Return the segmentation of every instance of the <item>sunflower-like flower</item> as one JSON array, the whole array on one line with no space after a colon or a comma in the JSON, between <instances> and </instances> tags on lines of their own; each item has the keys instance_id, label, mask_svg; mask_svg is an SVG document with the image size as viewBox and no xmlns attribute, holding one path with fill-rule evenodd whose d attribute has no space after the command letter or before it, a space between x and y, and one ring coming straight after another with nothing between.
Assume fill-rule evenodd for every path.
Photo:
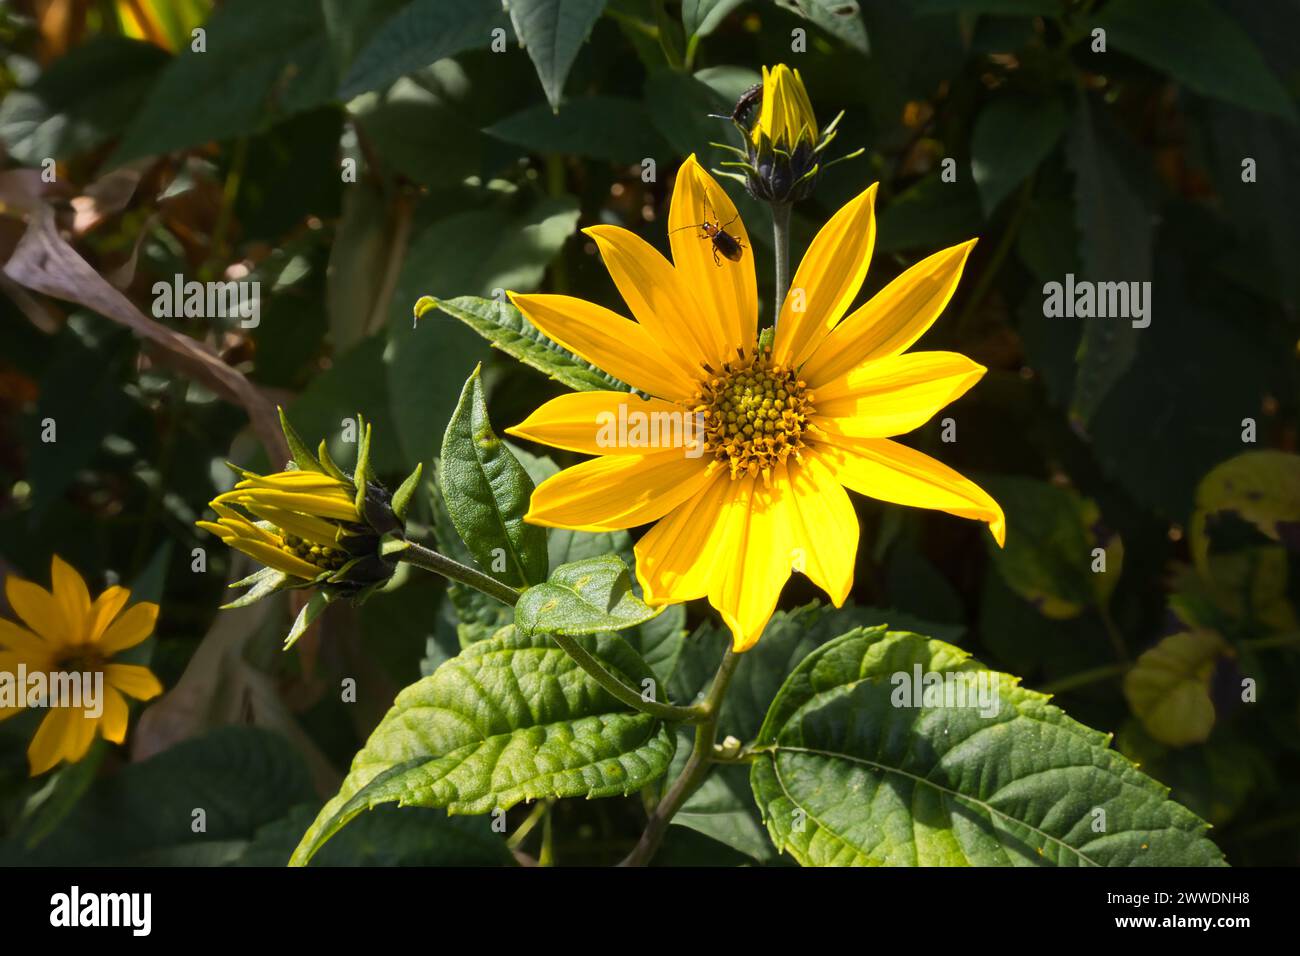
<instances>
[{"instance_id":1,"label":"sunflower-like flower","mask_svg":"<svg viewBox=\"0 0 1300 956\"><path fill-rule=\"evenodd\" d=\"M941 251L911 267L860 308L845 316L864 279L874 243L874 185L841 208L817 234L794 277L769 349L758 346L756 281L752 254L715 264L708 242L688 228L713 210L749 249L747 234L729 197L691 156L679 169L667 223L673 263L632 232L606 224L587 228L636 322L579 298L548 294L510 295L514 303L545 335L651 398L644 400L619 391L585 391L559 396L507 431L514 436L598 457L554 475L535 489L526 521L540 525L590 531L625 529L657 522L636 544L636 571L648 603L659 605L706 597L728 623L737 652L756 643L792 570L801 570L839 606L849 594L860 529L845 488L892 503L933 509L987 522L999 545L1006 535L1003 511L986 492L941 462L890 439L919 427L974 384L986 369L958 353L906 351L939 316L955 289L973 241ZM630 421L635 414L662 422L690 419L700 426L678 440L610 448L611 424Z\"/></svg>"},{"instance_id":2,"label":"sunflower-like flower","mask_svg":"<svg viewBox=\"0 0 1300 956\"><path fill-rule=\"evenodd\" d=\"M820 132L813 108L798 70L779 64L770 70L763 66L761 84L742 95L731 117L746 143L743 150L723 144L712 144L739 156L740 161L723 162L723 166L743 170L738 174L726 173L741 182L754 198L773 203L790 203L806 198L813 191L821 171L835 163L861 154L862 149L828 163L822 155L834 138L842 112Z\"/></svg>"},{"instance_id":3,"label":"sunflower-like flower","mask_svg":"<svg viewBox=\"0 0 1300 956\"><path fill-rule=\"evenodd\" d=\"M40 775L63 761L76 762L85 756L97 732L110 742L123 743L128 726L127 696L144 701L161 694L163 687L147 666L113 662L113 657L141 643L153 632L159 608L152 602L138 602L128 607L130 590L112 585L92 601L83 577L56 554L52 561L50 590L12 575L5 582L5 596L21 624L0 617L0 683L7 684L16 699L0 694L0 721L13 716L32 703L28 697L38 685L42 705L49 708L27 750L31 776ZM56 698L53 688L77 680L86 685L75 704Z\"/></svg>"},{"instance_id":4,"label":"sunflower-like flower","mask_svg":"<svg viewBox=\"0 0 1300 956\"><path fill-rule=\"evenodd\" d=\"M385 536L402 534L406 508L422 470L418 465L391 499L387 490L371 476L369 465L370 426L358 415L358 466L351 477L334 463L323 440L313 456L281 412L281 421L296 467L264 476L230 465L241 478L234 487L209 502L218 519L196 521L197 526L218 536L227 545L254 558L266 567L232 586L251 589L227 608L242 606L283 588L316 587L329 601L340 596L360 600L390 580L397 561L385 547Z\"/></svg>"}]
</instances>

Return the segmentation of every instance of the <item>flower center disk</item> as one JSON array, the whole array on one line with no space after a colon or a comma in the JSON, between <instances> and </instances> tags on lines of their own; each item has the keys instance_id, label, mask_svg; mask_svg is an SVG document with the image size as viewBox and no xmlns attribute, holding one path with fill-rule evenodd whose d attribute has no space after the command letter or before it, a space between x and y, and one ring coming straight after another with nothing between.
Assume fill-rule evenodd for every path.
<instances>
[{"instance_id":1,"label":"flower center disk","mask_svg":"<svg viewBox=\"0 0 1300 956\"><path fill-rule=\"evenodd\" d=\"M812 394L791 368L771 363L769 352L762 355L723 364L721 372L711 372L696 395L696 410L704 415L705 450L730 468L731 477L766 474L793 454L797 461L804 446L809 418L813 412Z\"/></svg>"}]
</instances>

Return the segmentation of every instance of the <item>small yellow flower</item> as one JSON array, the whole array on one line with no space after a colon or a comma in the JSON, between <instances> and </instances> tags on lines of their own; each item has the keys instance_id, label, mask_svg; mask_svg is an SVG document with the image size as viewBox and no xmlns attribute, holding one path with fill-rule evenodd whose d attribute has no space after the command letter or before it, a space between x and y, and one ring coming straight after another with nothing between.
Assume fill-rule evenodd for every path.
<instances>
[{"instance_id":1,"label":"small yellow flower","mask_svg":"<svg viewBox=\"0 0 1300 956\"><path fill-rule=\"evenodd\" d=\"M958 353L905 352L941 314L956 286L973 241L941 251L911 267L864 305L845 316L865 277L875 238L874 185L840 209L817 234L795 275L769 350L757 347L757 296L753 255L715 264L709 242L687 227L702 222L710 209L749 250L748 235L730 198L691 156L679 171L667 221L673 263L632 232L604 224L587 229L637 322L575 297L541 294L510 296L515 304L544 334L652 398L646 401L618 391L583 391L554 398L509 432L514 436L599 457L562 471L536 488L526 520L539 525L594 531L623 529L658 522L635 546L637 572L647 601L657 606L706 596L730 627L737 651L756 643L792 570L801 570L840 606L850 591L859 530L845 487L888 502L934 509L987 522L1000 545L1006 532L1002 510L987 493L947 466L890 438L917 428L971 387L986 370ZM650 414L703 416L703 447L609 447L608 432L597 423L619 421L620 406Z\"/></svg>"},{"instance_id":2,"label":"small yellow flower","mask_svg":"<svg viewBox=\"0 0 1300 956\"><path fill-rule=\"evenodd\" d=\"M322 472L302 470L290 470L262 476L247 471L232 490L216 497L210 504L219 517L217 522L199 521L196 525L217 535L227 545L250 556L265 565L295 578L312 581L322 574L339 570L349 558L344 539L357 533L363 520L355 504L355 487L347 481Z\"/></svg>"},{"instance_id":3,"label":"small yellow flower","mask_svg":"<svg viewBox=\"0 0 1300 956\"><path fill-rule=\"evenodd\" d=\"M85 581L77 571L56 555L51 563L52 590L10 575L5 581L5 594L13 611L26 627L0 617L0 671L16 681L20 664L28 674L102 673L103 707L99 716L89 716L83 707L51 707L29 746L28 756L32 777L45 772L64 760L75 763L86 754L98 730L105 739L118 744L124 741L128 722L128 705L123 695L145 701L162 693L162 685L146 666L110 662L115 655L144 641L154 631L159 605L141 601L127 608L130 590L117 586L109 587L92 602ZM0 708L0 721L22 709L25 702Z\"/></svg>"},{"instance_id":4,"label":"small yellow flower","mask_svg":"<svg viewBox=\"0 0 1300 956\"><path fill-rule=\"evenodd\" d=\"M818 138L818 126L812 106L798 70L789 68L782 63L769 70L765 65L762 69L762 100L759 115L750 133L753 144L759 146L764 135L774 147L791 152L800 144L816 145Z\"/></svg>"}]
</instances>

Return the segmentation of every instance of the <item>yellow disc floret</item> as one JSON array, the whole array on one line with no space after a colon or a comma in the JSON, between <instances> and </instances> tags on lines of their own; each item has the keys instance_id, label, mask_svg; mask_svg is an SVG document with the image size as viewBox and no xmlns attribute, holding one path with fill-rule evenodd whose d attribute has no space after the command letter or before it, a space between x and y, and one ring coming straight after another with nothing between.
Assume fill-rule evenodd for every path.
<instances>
[{"instance_id":1,"label":"yellow disc floret","mask_svg":"<svg viewBox=\"0 0 1300 956\"><path fill-rule=\"evenodd\" d=\"M711 368L696 395L696 411L704 416L705 451L729 467L732 477L764 475L792 455L797 461L808 437L809 419L813 412L812 394L792 368L771 362L770 349L758 355L742 356L735 362L726 362L716 374Z\"/></svg>"}]
</instances>

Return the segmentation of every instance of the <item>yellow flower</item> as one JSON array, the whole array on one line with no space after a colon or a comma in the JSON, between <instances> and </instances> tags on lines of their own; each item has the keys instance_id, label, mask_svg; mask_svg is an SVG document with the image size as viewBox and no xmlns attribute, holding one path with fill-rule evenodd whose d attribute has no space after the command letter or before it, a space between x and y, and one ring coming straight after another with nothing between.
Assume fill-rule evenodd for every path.
<instances>
[{"instance_id":1,"label":"yellow flower","mask_svg":"<svg viewBox=\"0 0 1300 956\"><path fill-rule=\"evenodd\" d=\"M242 471L243 478L232 490L216 497L210 504L219 517L217 522L198 521L197 526L218 535L225 544L254 558L262 564L295 578L312 581L322 574L337 571L350 559L343 540L358 533L362 519L355 502L356 492L352 483L319 471L290 470L264 476Z\"/></svg>"},{"instance_id":2,"label":"yellow flower","mask_svg":"<svg viewBox=\"0 0 1300 956\"><path fill-rule=\"evenodd\" d=\"M758 118L750 132L752 143L758 147L764 135L777 148L791 151L800 143L815 144L818 139L818 126L809 98L797 69L792 70L782 63L769 70L765 65L762 69L762 100Z\"/></svg>"},{"instance_id":3,"label":"yellow flower","mask_svg":"<svg viewBox=\"0 0 1300 956\"><path fill-rule=\"evenodd\" d=\"M636 545L637 572L647 601L658 606L706 596L730 627L737 651L756 643L792 570L801 570L840 606L850 592L859 529L844 487L888 502L934 509L987 522L1000 545L1005 535L1004 513L988 493L940 462L889 439L918 427L972 386L986 369L961 355L947 352L903 353L933 324L953 293L973 241L937 253L908 269L866 304L844 317L866 274L874 240L874 185L848 203L820 230L794 276L769 352L757 350L757 289L752 255L715 265L709 242L690 229L712 209L749 250L748 236L731 200L691 156L679 170L668 221L673 264L632 232L604 224L587 229L637 322L575 297L542 294L510 296L517 307L547 336L652 398L646 402L620 391L583 391L549 401L509 434L599 457L556 474L536 488L526 520L541 525L594 531L622 529L658 522ZM703 449L683 441L672 447L609 448L607 423L618 420L621 405L625 420L631 411L703 416Z\"/></svg>"},{"instance_id":4,"label":"yellow flower","mask_svg":"<svg viewBox=\"0 0 1300 956\"><path fill-rule=\"evenodd\" d=\"M131 592L115 585L91 601L85 581L77 571L56 555L52 560L51 591L11 575L5 581L5 594L13 611L26 627L0 617L0 672L16 683L21 665L28 676L76 673L102 674L102 712L97 716L87 715L85 707L51 706L29 746L28 756L32 777L41 774L64 760L75 763L86 754L98 729L105 739L120 744L126 736L129 708L123 695L145 701L162 693L162 685L146 666L109 662L113 656L142 642L153 632L159 605L143 601L126 608ZM25 701L0 708L0 721L23 709Z\"/></svg>"}]
</instances>

